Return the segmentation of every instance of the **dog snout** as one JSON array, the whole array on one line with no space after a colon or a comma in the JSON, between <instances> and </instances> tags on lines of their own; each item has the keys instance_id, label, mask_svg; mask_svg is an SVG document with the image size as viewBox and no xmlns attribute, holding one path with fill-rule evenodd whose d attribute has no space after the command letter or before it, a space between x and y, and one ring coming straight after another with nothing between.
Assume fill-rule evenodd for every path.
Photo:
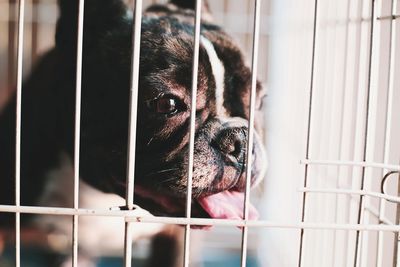
<instances>
[{"instance_id":1,"label":"dog snout","mask_svg":"<svg viewBox=\"0 0 400 267\"><path fill-rule=\"evenodd\" d=\"M222 154L228 158L232 158L236 161L241 161L244 156L246 148L247 130L243 127L229 127L231 128L226 128L220 131L214 143L216 144L217 148Z\"/></svg>"}]
</instances>

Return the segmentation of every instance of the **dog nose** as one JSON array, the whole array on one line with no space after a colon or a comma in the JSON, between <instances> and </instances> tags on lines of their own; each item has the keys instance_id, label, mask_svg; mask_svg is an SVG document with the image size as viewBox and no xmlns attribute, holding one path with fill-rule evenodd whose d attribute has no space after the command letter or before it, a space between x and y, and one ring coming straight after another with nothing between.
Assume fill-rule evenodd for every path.
<instances>
[{"instance_id":1,"label":"dog nose","mask_svg":"<svg viewBox=\"0 0 400 267\"><path fill-rule=\"evenodd\" d=\"M246 148L246 139L247 133L246 135L247 130L242 127L238 127L234 128L230 128L224 129L220 132L215 141L218 149L226 156L232 156L239 161L243 156L245 152Z\"/></svg>"}]
</instances>

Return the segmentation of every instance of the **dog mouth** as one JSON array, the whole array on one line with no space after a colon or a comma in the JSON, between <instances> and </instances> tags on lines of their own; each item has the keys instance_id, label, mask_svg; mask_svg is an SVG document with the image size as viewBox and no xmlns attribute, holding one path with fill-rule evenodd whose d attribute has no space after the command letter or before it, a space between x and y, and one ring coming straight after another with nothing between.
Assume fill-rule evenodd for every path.
<instances>
[{"instance_id":1,"label":"dog mouth","mask_svg":"<svg viewBox=\"0 0 400 267\"><path fill-rule=\"evenodd\" d=\"M244 211L245 193L233 190L226 190L221 192L192 199L191 214L191 218L203 218L222 219L239 220L244 219ZM164 216L182 217L185 216L186 204L186 198L178 198L158 193L140 186L135 186L135 198L139 200L145 206L149 206L153 207L153 215ZM259 214L256 208L249 202L248 215L247 219L252 220L256 220L259 218ZM196 226L192 228L208 228L208 226L202 227Z\"/></svg>"},{"instance_id":2,"label":"dog mouth","mask_svg":"<svg viewBox=\"0 0 400 267\"><path fill-rule=\"evenodd\" d=\"M234 190L225 190L218 193L213 194L197 198L196 200L203 210L208 214L210 218L217 219L232 219L230 220L244 219L245 217L244 213L245 197L245 193ZM256 220L259 218L259 214L256 208L248 201L248 215L247 219L252 220ZM244 164L242 164L241 171L239 177L243 175L244 169Z\"/></svg>"},{"instance_id":3,"label":"dog mouth","mask_svg":"<svg viewBox=\"0 0 400 267\"><path fill-rule=\"evenodd\" d=\"M219 193L197 199L197 201L200 205L207 213L211 218L220 219L233 219L231 220L240 219L244 219L244 211L245 195L243 192L233 191L226 190ZM248 215L248 220L254 220L258 219L259 215L257 209L249 202Z\"/></svg>"},{"instance_id":4,"label":"dog mouth","mask_svg":"<svg viewBox=\"0 0 400 267\"><path fill-rule=\"evenodd\" d=\"M195 155L199 155L194 159L194 165L191 210L190 218L206 218L232 220L256 220L260 217L257 209L249 202L247 209L249 213L245 216L244 206L245 206L246 171L244 156L230 161L221 156L222 152L207 144L203 146L198 146L204 150ZM164 165L156 167L162 171L150 171L142 170L146 175L139 175L139 177L146 177L146 179L137 180L135 187L135 199L138 205L148 210L155 216L186 217L186 205L187 201L186 194L187 161L181 160L183 162L177 161L170 165ZM251 171L250 180L251 187L256 187L263 178L265 174L266 159L263 150L262 144L256 136L252 152L253 154L250 171ZM208 228L195 226L194 228Z\"/></svg>"}]
</instances>

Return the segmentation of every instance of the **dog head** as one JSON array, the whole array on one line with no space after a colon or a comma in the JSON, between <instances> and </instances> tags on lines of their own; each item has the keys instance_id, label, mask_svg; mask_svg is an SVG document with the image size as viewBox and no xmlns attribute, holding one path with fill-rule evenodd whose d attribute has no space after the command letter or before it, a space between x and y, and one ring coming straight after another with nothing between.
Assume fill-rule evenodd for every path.
<instances>
[{"instance_id":1,"label":"dog head","mask_svg":"<svg viewBox=\"0 0 400 267\"><path fill-rule=\"evenodd\" d=\"M180 6L180 0L166 5L157 5L150 8L143 14L140 57L140 68L135 171L135 199L138 204L155 214L166 214L180 216L184 214L187 188L189 153L190 111L196 108L193 178L193 216L225 218L242 218L243 192L245 188L245 163L247 147L249 110L251 83L251 73L244 60L242 53L233 40L220 28L207 19L202 21L199 56L197 103L194 108L191 103L192 65L194 49L194 2L190 1L191 5ZM127 8L119 1L108 0L101 4L88 0L86 4L84 40L81 151L81 177L90 183L104 190L115 192L124 197L126 190L126 169L131 59L132 16ZM61 17L58 24L57 39L57 49L73 51L76 47L73 28L76 11L66 0L61 2ZM264 150L259 135L255 133L251 171L251 183L256 184L264 175L266 162ZM257 105L260 105L261 85L257 83ZM255 211L251 209L251 216L255 217ZM260 126L256 121L256 129ZM211 17L206 13L205 18Z\"/></svg>"}]
</instances>

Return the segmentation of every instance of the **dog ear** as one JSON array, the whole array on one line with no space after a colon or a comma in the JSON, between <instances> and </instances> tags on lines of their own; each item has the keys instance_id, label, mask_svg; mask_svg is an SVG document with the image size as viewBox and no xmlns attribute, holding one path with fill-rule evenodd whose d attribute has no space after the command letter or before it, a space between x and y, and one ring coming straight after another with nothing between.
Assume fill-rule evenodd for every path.
<instances>
[{"instance_id":1,"label":"dog ear","mask_svg":"<svg viewBox=\"0 0 400 267\"><path fill-rule=\"evenodd\" d=\"M85 40L89 39L93 36L97 36L101 32L105 33L119 27L123 23L128 13L128 9L122 0L86 0L84 8L84 24ZM57 47L76 47L78 20L79 0L58 0L59 11L60 15L57 23L56 36L56 43Z\"/></svg>"},{"instance_id":2,"label":"dog ear","mask_svg":"<svg viewBox=\"0 0 400 267\"><path fill-rule=\"evenodd\" d=\"M196 0L171 0L170 2L178 7L186 9L190 9L195 10L196 4ZM212 20L212 16L210 10L207 0L203 0L202 3L202 19L211 21Z\"/></svg>"}]
</instances>

